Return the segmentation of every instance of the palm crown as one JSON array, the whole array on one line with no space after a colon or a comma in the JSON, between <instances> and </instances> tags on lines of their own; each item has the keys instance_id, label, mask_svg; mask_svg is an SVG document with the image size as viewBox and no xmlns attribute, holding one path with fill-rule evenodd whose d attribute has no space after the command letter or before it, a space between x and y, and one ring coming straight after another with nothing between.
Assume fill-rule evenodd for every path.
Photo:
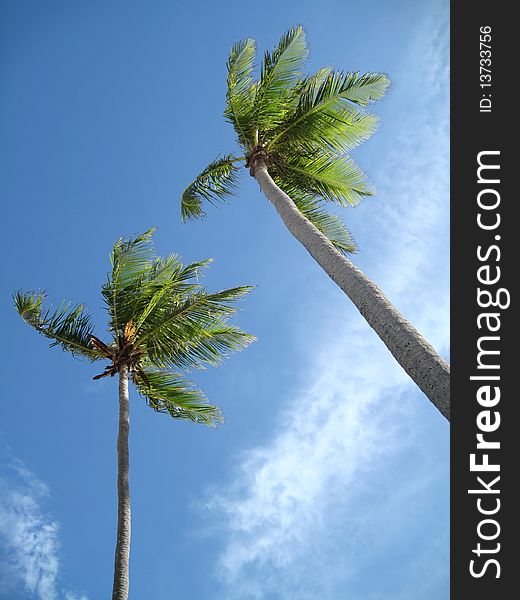
<instances>
[{"instance_id":1,"label":"palm crown","mask_svg":"<svg viewBox=\"0 0 520 600\"><path fill-rule=\"evenodd\" d=\"M244 161L254 175L255 160L260 157L268 166L270 175L281 189L287 193L302 213L342 252L354 252L355 245L348 231L340 219L326 210L325 203L332 202L345 206L356 204L362 197L372 195L373 191L366 182L364 174L349 156L349 152L373 133L377 126L377 118L364 109L369 103L382 97L389 83L386 74L342 72L325 67L309 77L302 75L301 69L307 56L305 33L301 27L295 27L285 34L274 51L265 53L258 80L253 79L256 49L254 39L248 38L232 46L227 63L227 88L225 117L234 127L244 156L228 154L214 160L182 194L181 213L183 220L204 216L203 201L216 202L233 193L236 188L239 170L237 164Z\"/></svg>"},{"instance_id":2,"label":"palm crown","mask_svg":"<svg viewBox=\"0 0 520 600\"><path fill-rule=\"evenodd\" d=\"M63 349L92 361L109 360L109 366L93 379L115 375L123 364L127 367L136 388L154 410L167 413L174 417L211 425L222 420L220 410L208 404L204 395L183 377L182 373L192 368L201 368L208 364L217 365L228 352L244 348L254 338L226 322L236 310L233 303L249 291L250 287L239 287L208 294L198 281L200 272L210 260L183 265L175 254L162 258L155 256L152 240L153 229L138 237L117 242L111 255L112 268L102 289L102 294L109 316L109 330L112 340L106 343L95 336L92 321L82 305L75 306L70 303L62 303L56 308L44 306L45 292L18 291L14 297L16 308L26 322Z\"/></svg>"}]
</instances>

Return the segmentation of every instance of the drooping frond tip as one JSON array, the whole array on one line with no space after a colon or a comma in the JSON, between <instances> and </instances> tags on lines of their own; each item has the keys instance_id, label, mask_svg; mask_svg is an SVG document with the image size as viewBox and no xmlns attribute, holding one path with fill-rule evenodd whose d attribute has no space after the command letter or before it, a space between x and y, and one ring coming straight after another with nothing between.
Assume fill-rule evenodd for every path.
<instances>
[{"instance_id":1,"label":"drooping frond tip","mask_svg":"<svg viewBox=\"0 0 520 600\"><path fill-rule=\"evenodd\" d=\"M156 411L168 414L175 419L184 419L214 427L223 420L220 409L209 404L205 395L190 382L183 380L179 374L147 369L138 374L133 374L133 381L141 395L146 398L148 405Z\"/></svg>"},{"instance_id":2,"label":"drooping frond tip","mask_svg":"<svg viewBox=\"0 0 520 600\"><path fill-rule=\"evenodd\" d=\"M212 204L225 200L226 196L233 195L237 185L238 177L238 169L234 163L240 160L231 155L226 155L218 158L208 165L188 187L184 191L181 198L181 217L183 221L196 218L201 218L205 215L202 205L202 201L207 201Z\"/></svg>"},{"instance_id":3,"label":"drooping frond tip","mask_svg":"<svg viewBox=\"0 0 520 600\"><path fill-rule=\"evenodd\" d=\"M46 296L44 292L23 291L21 290L12 295L16 309L22 318L39 333L51 340L51 346L59 346L75 355L85 357L91 360L96 360L104 357L92 344L93 328L90 318L84 311L83 305L74 306L69 302L61 302L58 307L53 310L52 306L44 308Z\"/></svg>"}]
</instances>

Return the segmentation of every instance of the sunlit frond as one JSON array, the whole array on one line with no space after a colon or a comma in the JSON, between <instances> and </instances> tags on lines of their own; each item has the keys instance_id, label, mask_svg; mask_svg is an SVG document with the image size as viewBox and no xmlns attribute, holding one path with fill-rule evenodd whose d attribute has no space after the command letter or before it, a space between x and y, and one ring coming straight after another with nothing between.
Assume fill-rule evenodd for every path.
<instances>
[{"instance_id":1,"label":"sunlit frond","mask_svg":"<svg viewBox=\"0 0 520 600\"><path fill-rule=\"evenodd\" d=\"M179 301L189 295L197 292L201 288L198 280L202 269L206 267L211 263L212 259L192 263L184 266L176 255L172 255L164 259L160 258L156 260L142 280L141 290L139 294L139 306L136 311L135 317L137 333L141 330L146 321L161 319L164 306Z\"/></svg>"},{"instance_id":2,"label":"sunlit frond","mask_svg":"<svg viewBox=\"0 0 520 600\"><path fill-rule=\"evenodd\" d=\"M237 184L238 176L238 169L234 163L240 160L230 154L222 157L218 158L209 165L198 176L184 191L181 198L181 216L183 221L194 218L201 218L205 214L202 206L203 200L213 204L218 201L223 201L225 197L233 194Z\"/></svg>"},{"instance_id":3,"label":"sunlit frond","mask_svg":"<svg viewBox=\"0 0 520 600\"><path fill-rule=\"evenodd\" d=\"M228 74L227 81L226 107L224 113L225 118L234 126L240 143L246 147L250 145L253 138L253 103L255 95L255 88L252 75L256 53L256 45L253 39L249 38L239 42L233 46L229 54L227 65Z\"/></svg>"},{"instance_id":4,"label":"sunlit frond","mask_svg":"<svg viewBox=\"0 0 520 600\"><path fill-rule=\"evenodd\" d=\"M246 347L254 338L243 332L238 328L227 324L227 320L236 312L237 308L234 303L251 290L251 287L239 287L211 294L201 290L186 297L174 297L164 298L141 326L139 334L139 342L145 349L150 361L158 367L172 366L183 367L202 367L207 364L219 364L223 356Z\"/></svg>"},{"instance_id":5,"label":"sunlit frond","mask_svg":"<svg viewBox=\"0 0 520 600\"><path fill-rule=\"evenodd\" d=\"M59 346L75 355L85 357L93 361L105 357L98 349L92 345L91 340L94 330L89 315L85 313L83 305L74 306L69 302L61 302L57 308L50 307L44 308L46 296L43 292L19 291L14 294L15 307L22 318L38 332L51 340L51 346Z\"/></svg>"},{"instance_id":6,"label":"sunlit frond","mask_svg":"<svg viewBox=\"0 0 520 600\"><path fill-rule=\"evenodd\" d=\"M373 195L373 191L366 181L365 175L350 157L317 152L314 156L296 155L286 162L280 174L275 170L276 176L283 181L283 185L288 188L298 190L304 194L317 196L329 201L336 202L344 206L355 205L364 197Z\"/></svg>"},{"instance_id":7,"label":"sunlit frond","mask_svg":"<svg viewBox=\"0 0 520 600\"><path fill-rule=\"evenodd\" d=\"M271 54L268 50L264 56L260 78L256 91L255 100L255 115L256 125L260 133L261 141L265 141L265 135L282 122L290 107L294 88L298 85L301 77L301 69L308 54L304 29L300 25L289 30L281 39L278 45Z\"/></svg>"},{"instance_id":8,"label":"sunlit frond","mask_svg":"<svg viewBox=\"0 0 520 600\"><path fill-rule=\"evenodd\" d=\"M110 318L109 328L116 336L121 335L125 324L133 317L137 296L134 292L139 286L143 273L154 259L154 249L152 239L155 229L151 229L136 237L125 239L121 238L115 245L110 257L112 268L102 289L102 294L106 304Z\"/></svg>"},{"instance_id":9,"label":"sunlit frond","mask_svg":"<svg viewBox=\"0 0 520 600\"><path fill-rule=\"evenodd\" d=\"M156 228L153 228L134 238L130 238L126 239L122 238L115 244L111 257L112 270L111 279L114 286L118 289L122 289L130 285L141 277L143 270L148 266L155 256L154 246L152 240Z\"/></svg>"},{"instance_id":10,"label":"sunlit frond","mask_svg":"<svg viewBox=\"0 0 520 600\"><path fill-rule=\"evenodd\" d=\"M298 94L298 103L295 109L279 126L268 143L268 148L272 150L282 145L289 145L293 151L307 151L311 146L329 148L339 152L348 152L372 135L376 129L378 120L376 116L360 108L366 104L368 99L382 94L388 83L386 76L371 74L362 77L358 74L329 71L326 76L324 70L305 80Z\"/></svg>"},{"instance_id":11,"label":"sunlit frond","mask_svg":"<svg viewBox=\"0 0 520 600\"><path fill-rule=\"evenodd\" d=\"M182 331L178 328L172 326L166 336L153 340L153 344L149 342L147 348L151 361L159 367L172 366L187 368L201 368L205 365L219 365L227 355L232 352L242 350L255 338L243 332L237 327L227 325L219 320L201 327L191 322L185 326L185 332L189 334L182 339Z\"/></svg>"},{"instance_id":12,"label":"sunlit frond","mask_svg":"<svg viewBox=\"0 0 520 600\"><path fill-rule=\"evenodd\" d=\"M390 84L390 80L385 73L373 73L371 72L360 75L359 72L348 72L344 74L341 90L341 95L346 99L362 106L366 106L370 103L378 100L382 98Z\"/></svg>"}]
</instances>

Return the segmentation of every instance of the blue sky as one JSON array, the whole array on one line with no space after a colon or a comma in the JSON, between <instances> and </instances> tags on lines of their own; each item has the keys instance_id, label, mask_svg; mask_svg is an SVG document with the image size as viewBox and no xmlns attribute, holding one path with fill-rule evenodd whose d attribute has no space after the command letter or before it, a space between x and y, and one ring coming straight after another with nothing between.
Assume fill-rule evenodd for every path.
<instances>
[{"instance_id":1,"label":"blue sky","mask_svg":"<svg viewBox=\"0 0 520 600\"><path fill-rule=\"evenodd\" d=\"M266 2L262 3L87 2L9 2L0 7L0 186L4 215L2 242L3 399L0 406L0 599L95 600L110 595L115 542L117 390L115 380L91 381L97 368L52 348L19 320L9 296L17 288L44 288L55 299L68 298L87 303L102 331L105 322L99 290L108 269L108 254L117 238L157 226L156 242L159 253L178 252L185 261L214 257L205 282L209 289L256 284L235 320L259 338L251 348L227 360L222 367L192 374L195 380L225 413L226 423L216 430L173 421L148 409L135 392L131 395L132 598L220 600L428 600L448 598L449 528L449 425L410 382L346 298L290 236L246 172L230 206L210 210L205 222L179 224L179 197L183 188L213 157L234 148L233 130L222 119L225 89L225 62L229 47L244 36L256 37L261 53L297 22L305 26L310 46L309 71L328 65L349 70L386 71L394 83L386 97L372 108L382 117L379 131L353 154L379 193L354 209L340 211L361 249L354 262L380 284L392 301L447 358L449 350L449 71L449 3L445 1Z\"/></svg>"}]
</instances>

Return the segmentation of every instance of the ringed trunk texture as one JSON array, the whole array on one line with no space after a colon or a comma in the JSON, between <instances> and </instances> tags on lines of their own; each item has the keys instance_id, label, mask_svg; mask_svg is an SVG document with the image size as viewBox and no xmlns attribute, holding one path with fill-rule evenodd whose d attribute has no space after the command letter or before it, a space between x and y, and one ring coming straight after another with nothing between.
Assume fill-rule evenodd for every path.
<instances>
[{"instance_id":1,"label":"ringed trunk texture","mask_svg":"<svg viewBox=\"0 0 520 600\"><path fill-rule=\"evenodd\" d=\"M254 175L265 195L274 206L290 232L307 250L329 276L349 297L369 324L376 332L400 365L443 415L446 419L450 419L450 367L420 334L394 307L379 288L333 246L331 242L311 223L302 214L288 195L279 188L269 174L266 165L259 160L254 166Z\"/></svg>"},{"instance_id":2,"label":"ringed trunk texture","mask_svg":"<svg viewBox=\"0 0 520 600\"><path fill-rule=\"evenodd\" d=\"M117 483L118 495L118 513L117 540L115 556L114 578L112 600L127 600L129 591L129 566L131 523L129 480L129 454L128 441L130 425L129 410L128 375L128 366L122 366L119 371L119 430L117 443L118 465L118 479Z\"/></svg>"}]
</instances>

